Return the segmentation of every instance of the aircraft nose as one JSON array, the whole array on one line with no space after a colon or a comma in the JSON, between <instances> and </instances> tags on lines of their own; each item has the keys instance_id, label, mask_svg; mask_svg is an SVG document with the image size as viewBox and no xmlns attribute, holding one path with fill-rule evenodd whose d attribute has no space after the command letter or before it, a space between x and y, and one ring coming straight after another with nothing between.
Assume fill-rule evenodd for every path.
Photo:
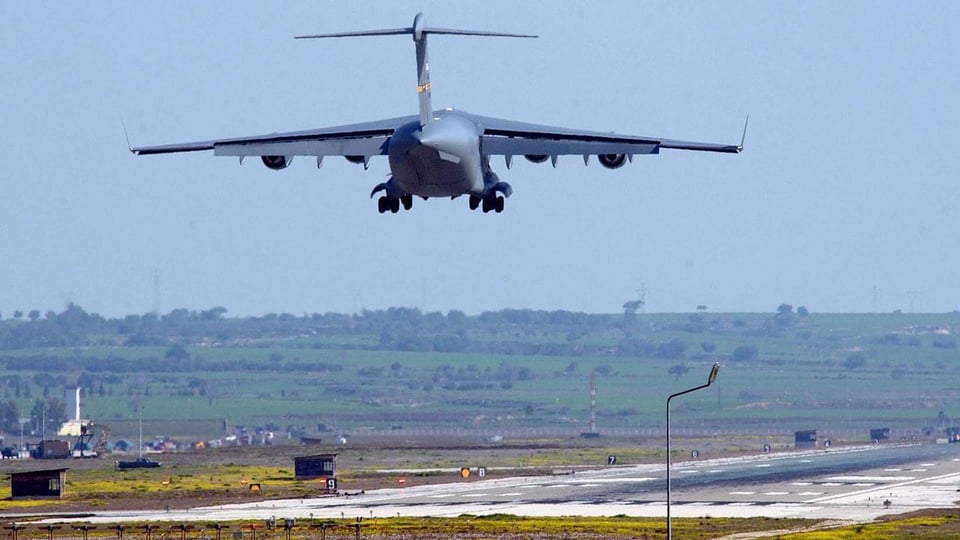
<instances>
[{"instance_id":1,"label":"aircraft nose","mask_svg":"<svg viewBox=\"0 0 960 540\"><path fill-rule=\"evenodd\" d=\"M434 148L437 148L442 145L448 139L443 132L443 129L438 129L437 123L435 122L423 127L419 133L414 136L421 144Z\"/></svg>"}]
</instances>

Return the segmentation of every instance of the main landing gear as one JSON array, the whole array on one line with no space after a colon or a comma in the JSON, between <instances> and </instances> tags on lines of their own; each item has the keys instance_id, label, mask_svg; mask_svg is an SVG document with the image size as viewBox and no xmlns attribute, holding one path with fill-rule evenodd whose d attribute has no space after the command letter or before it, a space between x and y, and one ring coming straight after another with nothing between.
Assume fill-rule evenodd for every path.
<instances>
[{"instance_id":1,"label":"main landing gear","mask_svg":"<svg viewBox=\"0 0 960 540\"><path fill-rule=\"evenodd\" d=\"M498 195L482 198L472 195L469 197L469 206L471 210L475 210L479 207L482 207L482 212L486 213L493 211L500 214L503 211L505 202L504 197Z\"/></svg>"},{"instance_id":2,"label":"main landing gear","mask_svg":"<svg viewBox=\"0 0 960 540\"><path fill-rule=\"evenodd\" d=\"M404 210L411 210L413 203L413 197L409 194L398 197L382 196L378 199L378 211L382 214L387 212L396 213L400 210L401 204Z\"/></svg>"}]
</instances>

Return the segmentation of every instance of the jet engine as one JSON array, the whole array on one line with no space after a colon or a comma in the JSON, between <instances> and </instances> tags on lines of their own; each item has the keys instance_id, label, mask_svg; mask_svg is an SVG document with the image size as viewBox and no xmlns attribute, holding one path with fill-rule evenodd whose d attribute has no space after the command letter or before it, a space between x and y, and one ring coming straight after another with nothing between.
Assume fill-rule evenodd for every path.
<instances>
[{"instance_id":1,"label":"jet engine","mask_svg":"<svg viewBox=\"0 0 960 540\"><path fill-rule=\"evenodd\" d=\"M548 159L549 155L525 155L524 157L529 161L535 163L543 163Z\"/></svg>"},{"instance_id":2,"label":"jet engine","mask_svg":"<svg viewBox=\"0 0 960 540\"><path fill-rule=\"evenodd\" d=\"M625 164L626 160L625 154L598 154L598 159L602 166L609 169L616 169L621 167Z\"/></svg>"},{"instance_id":3,"label":"jet engine","mask_svg":"<svg viewBox=\"0 0 960 540\"><path fill-rule=\"evenodd\" d=\"M266 155L261 157L263 164L270 169L275 170L281 170L286 168L292 163L293 157L291 156L280 156L276 155L270 156Z\"/></svg>"},{"instance_id":4,"label":"jet engine","mask_svg":"<svg viewBox=\"0 0 960 540\"><path fill-rule=\"evenodd\" d=\"M344 157L348 162L356 164L363 164L364 162L364 156L358 155L345 155Z\"/></svg>"}]
</instances>

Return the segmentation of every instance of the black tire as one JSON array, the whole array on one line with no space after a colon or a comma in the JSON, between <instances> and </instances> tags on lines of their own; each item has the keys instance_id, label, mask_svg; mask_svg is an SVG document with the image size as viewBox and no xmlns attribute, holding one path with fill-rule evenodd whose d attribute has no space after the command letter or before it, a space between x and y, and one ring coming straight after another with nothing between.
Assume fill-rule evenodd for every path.
<instances>
[{"instance_id":1,"label":"black tire","mask_svg":"<svg viewBox=\"0 0 960 540\"><path fill-rule=\"evenodd\" d=\"M498 196L495 200L495 205L494 205L496 213L500 213L504 210L505 200L502 196Z\"/></svg>"},{"instance_id":2,"label":"black tire","mask_svg":"<svg viewBox=\"0 0 960 540\"><path fill-rule=\"evenodd\" d=\"M413 200L412 195L409 194L401 196L400 201L404 209L408 211L412 209L413 204Z\"/></svg>"},{"instance_id":3,"label":"black tire","mask_svg":"<svg viewBox=\"0 0 960 540\"><path fill-rule=\"evenodd\" d=\"M400 207L400 201L397 197L392 199L388 199L390 203L390 209L391 213L396 213L399 211Z\"/></svg>"},{"instance_id":4,"label":"black tire","mask_svg":"<svg viewBox=\"0 0 960 540\"><path fill-rule=\"evenodd\" d=\"M475 210L480 206L481 200L480 198L473 195L472 194L469 198L469 204L470 210Z\"/></svg>"},{"instance_id":5,"label":"black tire","mask_svg":"<svg viewBox=\"0 0 960 540\"><path fill-rule=\"evenodd\" d=\"M386 212L388 208L387 202L387 198L383 196L381 196L378 200L378 211L382 214Z\"/></svg>"}]
</instances>

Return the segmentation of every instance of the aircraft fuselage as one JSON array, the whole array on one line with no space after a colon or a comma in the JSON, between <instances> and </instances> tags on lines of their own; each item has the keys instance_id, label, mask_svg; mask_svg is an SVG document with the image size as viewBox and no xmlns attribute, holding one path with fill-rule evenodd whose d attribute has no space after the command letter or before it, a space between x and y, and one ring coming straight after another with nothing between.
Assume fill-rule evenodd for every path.
<instances>
[{"instance_id":1,"label":"aircraft fuselage","mask_svg":"<svg viewBox=\"0 0 960 540\"><path fill-rule=\"evenodd\" d=\"M419 121L410 122L399 127L390 138L388 154L394 185L400 192L421 197L453 197L470 194L480 197L484 196L484 164L480 153L479 142L482 131L478 125L469 118L452 111L446 111L422 127Z\"/></svg>"}]
</instances>

